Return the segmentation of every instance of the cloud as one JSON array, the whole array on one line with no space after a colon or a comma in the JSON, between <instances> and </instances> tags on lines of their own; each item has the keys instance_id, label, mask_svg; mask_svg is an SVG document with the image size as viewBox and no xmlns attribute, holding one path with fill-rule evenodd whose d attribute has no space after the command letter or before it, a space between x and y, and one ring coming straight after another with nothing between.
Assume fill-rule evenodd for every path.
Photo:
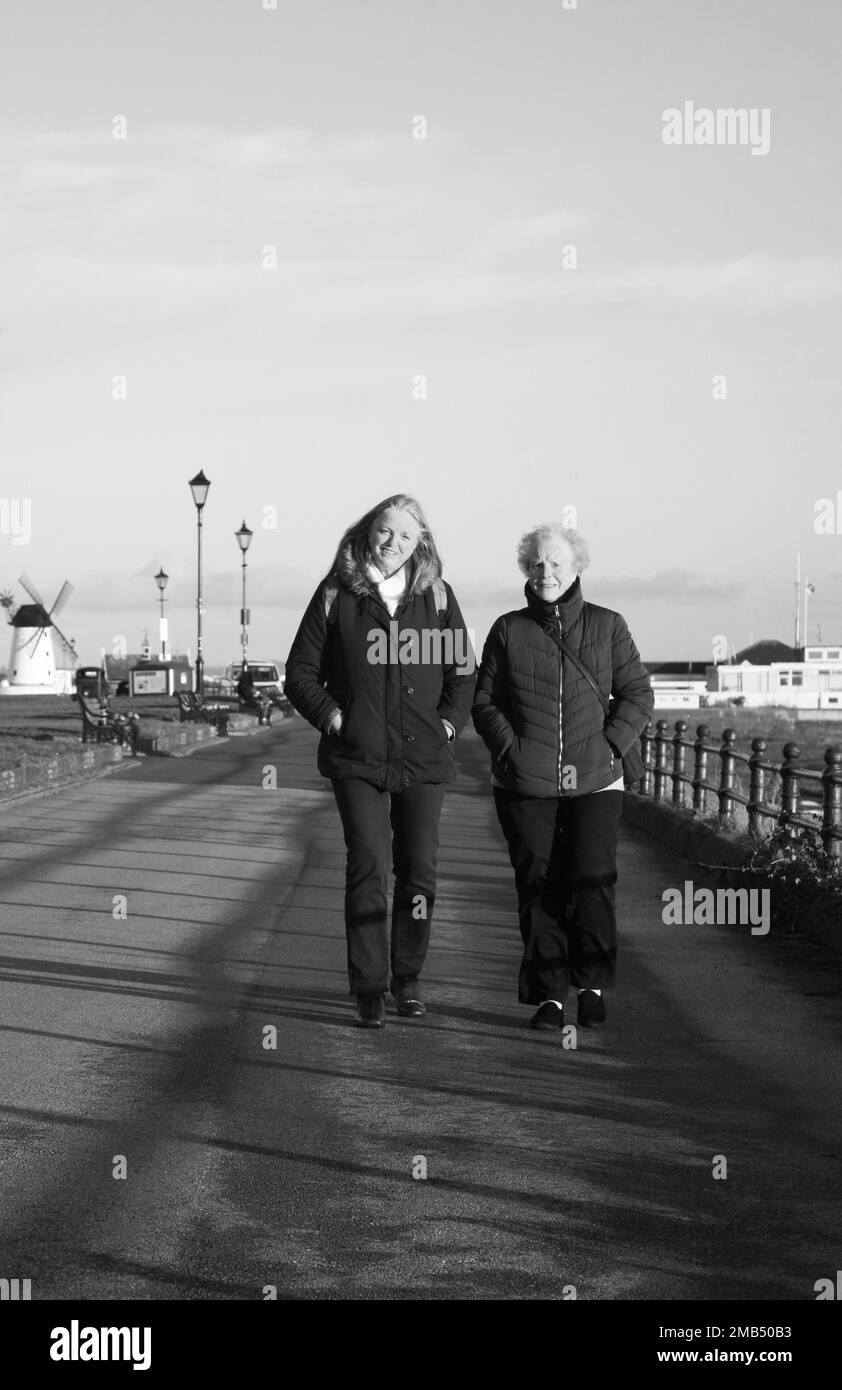
<instances>
[{"instance_id":1,"label":"cloud","mask_svg":"<svg viewBox=\"0 0 842 1390\"><path fill-rule=\"evenodd\" d=\"M159 592L153 578L161 562L157 555L129 575L114 571L100 575L87 575L76 584L68 609L92 613L146 612L152 617L160 613ZM266 606L303 605L310 599L318 579L290 566L271 566L249 565L248 570L248 603ZM207 609L218 607L239 607L241 596L241 571L235 555L229 570L207 570L203 575L203 600ZM196 571L192 562L169 563L165 560L163 566L170 576L165 593L165 614L172 608L196 607Z\"/></svg>"},{"instance_id":2,"label":"cloud","mask_svg":"<svg viewBox=\"0 0 842 1390\"><path fill-rule=\"evenodd\" d=\"M725 602L738 598L746 592L748 584L744 581L713 582L694 572L676 568L662 570L649 577L622 575L612 578L583 576L583 587L586 598L593 601L604 599L611 605L619 605L628 600L644 600L664 602ZM508 584L485 582L480 578L452 579L460 604L507 608L519 608L524 605L523 588L525 581L516 578Z\"/></svg>"},{"instance_id":3,"label":"cloud","mask_svg":"<svg viewBox=\"0 0 842 1390\"><path fill-rule=\"evenodd\" d=\"M587 219L580 213L570 210L551 209L539 214L518 213L493 222L488 228L476 249L475 256L481 261L492 262L511 257L533 254L547 247L553 247L562 239L581 233L587 225Z\"/></svg>"},{"instance_id":4,"label":"cloud","mask_svg":"<svg viewBox=\"0 0 842 1390\"><path fill-rule=\"evenodd\" d=\"M451 576L450 571L445 571L445 577L452 583L458 600L463 610L469 607L485 607L497 609L501 612L524 607L523 584L515 580L513 584L485 583L475 577L463 580Z\"/></svg>"},{"instance_id":5,"label":"cloud","mask_svg":"<svg viewBox=\"0 0 842 1390\"><path fill-rule=\"evenodd\" d=\"M312 261L286 261L270 272L260 268L260 246L255 244L251 261L234 264L104 264L80 258L30 256L0 270L0 288L7 313L57 305L101 306L110 312L123 308L142 320L228 305L240 318L259 311L269 325L273 317L290 326L359 319L369 315L415 315L441 317L473 312L528 310L549 312L564 305L571 309L645 302L666 306L771 309L799 303L814 303L842 294L842 260L816 258L786 261L755 257L721 265L664 268L632 267L622 271L550 273L462 273L457 267L429 276L408 265L402 277Z\"/></svg>"},{"instance_id":6,"label":"cloud","mask_svg":"<svg viewBox=\"0 0 842 1390\"><path fill-rule=\"evenodd\" d=\"M400 152L405 153L409 142L409 131L404 137L394 132L350 134L321 140L305 128L283 127L241 132L209 126L148 127L127 118L126 138L115 140L109 120L97 129L0 132L0 172L22 171L30 164L61 161L62 166L103 163L116 170L145 167L154 172L168 165L180 167L185 171L219 164L305 166L354 163L369 164Z\"/></svg>"},{"instance_id":7,"label":"cloud","mask_svg":"<svg viewBox=\"0 0 842 1390\"><path fill-rule=\"evenodd\" d=\"M842 294L842 260L829 256L785 257L761 251L722 262L623 264L601 262L580 236L578 269L564 271L558 262L562 243L588 226L587 212L556 208L505 214L442 171L434 182L430 162L418 165L408 132L367 133L323 139L297 127L235 132L208 127L137 128L130 125L127 141L113 141L108 123L99 131L13 133L0 137L0 170L13 211L13 246L0 267L0 294L17 333L28 334L27 317L42 308L77 304L142 319L183 317L226 304L248 329L258 315L265 329L407 314L439 319L472 313L556 313L602 305L772 309ZM277 247L278 269L262 269L263 246ZM55 222L62 226L62 254L56 254Z\"/></svg>"},{"instance_id":8,"label":"cloud","mask_svg":"<svg viewBox=\"0 0 842 1390\"><path fill-rule=\"evenodd\" d=\"M748 586L747 581L737 580L714 582L691 571L675 568L658 571L648 578L627 575L614 578L597 578L592 581L585 580L589 597L600 595L612 597L615 601L640 600L663 602L726 602L740 597L746 593Z\"/></svg>"}]
</instances>

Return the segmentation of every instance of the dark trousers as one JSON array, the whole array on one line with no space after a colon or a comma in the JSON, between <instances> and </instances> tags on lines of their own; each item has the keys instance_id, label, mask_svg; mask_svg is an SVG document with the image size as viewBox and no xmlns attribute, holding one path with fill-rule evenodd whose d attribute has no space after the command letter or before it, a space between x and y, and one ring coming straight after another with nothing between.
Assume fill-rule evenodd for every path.
<instances>
[{"instance_id":1,"label":"dark trousers","mask_svg":"<svg viewBox=\"0 0 842 1390\"><path fill-rule=\"evenodd\" d=\"M439 824L446 784L419 784L398 792L385 792L357 777L332 782L343 827L347 852L345 914L350 994L383 994L393 980L414 980L422 971L429 943L435 896ZM387 891L390 868L394 873L395 881L391 917L391 939L387 934Z\"/></svg>"},{"instance_id":2,"label":"dark trousers","mask_svg":"<svg viewBox=\"0 0 842 1390\"><path fill-rule=\"evenodd\" d=\"M515 876L524 953L519 976L519 1001L536 1005L551 997L563 1001L570 983L580 988L606 988L614 985L616 950L615 892L617 839L622 806L622 791L609 791L568 798L533 798L493 788L498 817L506 839Z\"/></svg>"}]
</instances>

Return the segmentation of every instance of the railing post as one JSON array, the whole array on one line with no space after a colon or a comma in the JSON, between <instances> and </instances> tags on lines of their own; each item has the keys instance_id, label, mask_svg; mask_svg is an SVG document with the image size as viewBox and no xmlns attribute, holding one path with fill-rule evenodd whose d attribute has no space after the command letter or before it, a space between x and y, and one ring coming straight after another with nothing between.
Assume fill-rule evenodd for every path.
<instances>
[{"instance_id":1,"label":"railing post","mask_svg":"<svg viewBox=\"0 0 842 1390\"><path fill-rule=\"evenodd\" d=\"M734 754L734 744L737 736L735 729L729 728L723 731L723 740L720 752L721 766L719 788L719 812L720 820L726 825L734 819L734 803L732 795L735 786L736 768L736 762Z\"/></svg>"},{"instance_id":2,"label":"railing post","mask_svg":"<svg viewBox=\"0 0 842 1390\"><path fill-rule=\"evenodd\" d=\"M667 779L668 781L667 752L668 739L667 735L668 721L660 718L657 722L657 732L655 737L656 751L654 796L656 801L664 799Z\"/></svg>"},{"instance_id":3,"label":"railing post","mask_svg":"<svg viewBox=\"0 0 842 1390\"><path fill-rule=\"evenodd\" d=\"M798 828L790 823L790 817L797 816L799 811L799 784L794 772L801 750L797 744L790 742L785 745L783 750L784 760L781 766L782 792L781 797L781 810L778 823L784 831L791 847L793 846L798 833Z\"/></svg>"},{"instance_id":4,"label":"railing post","mask_svg":"<svg viewBox=\"0 0 842 1390\"><path fill-rule=\"evenodd\" d=\"M823 800L823 815L821 835L824 850L830 856L836 859L842 858L842 752L830 746L824 754L825 767L822 774Z\"/></svg>"},{"instance_id":5,"label":"railing post","mask_svg":"<svg viewBox=\"0 0 842 1390\"><path fill-rule=\"evenodd\" d=\"M650 718L640 736L641 757L644 764L644 772L641 789L643 795L651 795L653 788L652 757L653 735L653 723Z\"/></svg>"},{"instance_id":6,"label":"railing post","mask_svg":"<svg viewBox=\"0 0 842 1390\"><path fill-rule=\"evenodd\" d=\"M697 725L694 755L693 803L694 813L704 813L705 792L701 783L707 780L708 772L708 750L703 746L709 734L709 727L705 724Z\"/></svg>"},{"instance_id":7,"label":"railing post","mask_svg":"<svg viewBox=\"0 0 842 1390\"><path fill-rule=\"evenodd\" d=\"M673 805L682 808L685 804L685 785L683 778L685 771L685 757L686 751L682 741L687 728L686 720L678 720L675 724L676 733L673 739L673 776L672 799Z\"/></svg>"},{"instance_id":8,"label":"railing post","mask_svg":"<svg viewBox=\"0 0 842 1390\"><path fill-rule=\"evenodd\" d=\"M749 760L750 780L748 816L749 834L762 837L763 829L763 817L759 814L764 807L764 798L766 779L765 769L761 765L766 745L764 738L755 738L752 742L752 755Z\"/></svg>"}]
</instances>

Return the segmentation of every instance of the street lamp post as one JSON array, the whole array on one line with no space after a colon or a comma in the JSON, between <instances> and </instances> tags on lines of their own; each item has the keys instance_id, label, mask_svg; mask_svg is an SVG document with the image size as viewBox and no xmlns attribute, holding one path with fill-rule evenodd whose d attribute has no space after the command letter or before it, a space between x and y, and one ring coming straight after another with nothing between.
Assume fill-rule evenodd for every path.
<instances>
[{"instance_id":1,"label":"street lamp post","mask_svg":"<svg viewBox=\"0 0 842 1390\"><path fill-rule=\"evenodd\" d=\"M242 554L242 589L241 628L242 663L244 670L247 654L247 632L250 616L246 604L246 555L254 533L246 527L244 520L241 527L235 534Z\"/></svg>"},{"instance_id":2,"label":"street lamp post","mask_svg":"<svg viewBox=\"0 0 842 1390\"><path fill-rule=\"evenodd\" d=\"M161 610L160 621L160 646L161 650L160 659L164 662L167 658L166 650L167 636L167 627L166 620L164 616L164 593L169 577L161 566L158 573L154 577L157 585L159 589Z\"/></svg>"},{"instance_id":3,"label":"street lamp post","mask_svg":"<svg viewBox=\"0 0 842 1390\"><path fill-rule=\"evenodd\" d=\"M201 696L204 692L204 666L202 636L203 603L202 596L202 511L207 498L210 482L201 470L195 477L190 480L189 484L197 511L198 555L197 610L197 653L195 667L196 692Z\"/></svg>"}]
</instances>

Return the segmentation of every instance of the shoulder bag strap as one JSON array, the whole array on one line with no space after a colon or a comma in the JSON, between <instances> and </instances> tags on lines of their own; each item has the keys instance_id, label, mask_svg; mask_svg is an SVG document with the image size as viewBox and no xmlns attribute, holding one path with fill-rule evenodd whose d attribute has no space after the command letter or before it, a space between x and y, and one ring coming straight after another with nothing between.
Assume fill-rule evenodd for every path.
<instances>
[{"instance_id":1,"label":"shoulder bag strap","mask_svg":"<svg viewBox=\"0 0 842 1390\"><path fill-rule=\"evenodd\" d=\"M578 657L563 640L555 628L542 625L544 630L587 681L598 697L607 717L609 713L609 702L589 671Z\"/></svg>"}]
</instances>

